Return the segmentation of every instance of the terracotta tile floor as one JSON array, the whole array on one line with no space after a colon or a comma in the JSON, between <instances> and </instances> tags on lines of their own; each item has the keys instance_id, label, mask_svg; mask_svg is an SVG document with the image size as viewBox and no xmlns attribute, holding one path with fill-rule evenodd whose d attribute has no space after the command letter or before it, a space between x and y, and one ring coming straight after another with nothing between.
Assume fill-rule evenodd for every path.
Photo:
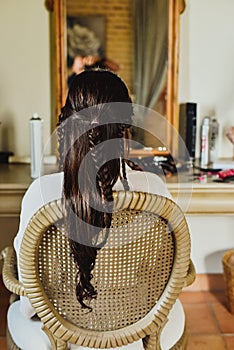
<instances>
[{"instance_id":1,"label":"terracotta tile floor","mask_svg":"<svg viewBox=\"0 0 234 350\"><path fill-rule=\"evenodd\" d=\"M184 307L186 315L187 327L189 338L187 350L234 350L234 316L227 311L224 293L220 292L190 292L186 291L181 293L180 299ZM6 313L8 304L9 294L5 289L0 280L0 350L7 350L5 341Z\"/></svg>"},{"instance_id":2,"label":"terracotta tile floor","mask_svg":"<svg viewBox=\"0 0 234 350\"><path fill-rule=\"evenodd\" d=\"M180 298L185 310L188 334L189 333L188 350L234 350L234 316L227 309L225 296L223 292L182 292Z\"/></svg>"}]
</instances>

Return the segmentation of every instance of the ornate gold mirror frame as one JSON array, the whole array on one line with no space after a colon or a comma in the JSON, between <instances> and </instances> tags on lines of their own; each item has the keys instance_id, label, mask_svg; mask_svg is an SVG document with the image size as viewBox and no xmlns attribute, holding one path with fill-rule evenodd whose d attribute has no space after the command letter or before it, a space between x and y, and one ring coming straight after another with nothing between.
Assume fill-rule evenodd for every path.
<instances>
[{"instance_id":1,"label":"ornate gold mirror frame","mask_svg":"<svg viewBox=\"0 0 234 350\"><path fill-rule=\"evenodd\" d=\"M45 3L47 9L51 12L52 20L52 33L55 33L51 39L53 44L52 53L52 65L54 92L54 99L55 109L54 107L55 119L54 124L56 123L56 119L60 113L61 109L65 101L67 88L66 85L66 52L65 27L66 19L65 0L46 0ZM185 10L185 0L169 0L169 17L168 40L168 69L167 86L166 109L166 115L168 122L178 130L178 72L179 50L179 38L180 14ZM173 150L173 146L170 132L169 130L168 138L169 144L169 148Z\"/></svg>"}]
</instances>

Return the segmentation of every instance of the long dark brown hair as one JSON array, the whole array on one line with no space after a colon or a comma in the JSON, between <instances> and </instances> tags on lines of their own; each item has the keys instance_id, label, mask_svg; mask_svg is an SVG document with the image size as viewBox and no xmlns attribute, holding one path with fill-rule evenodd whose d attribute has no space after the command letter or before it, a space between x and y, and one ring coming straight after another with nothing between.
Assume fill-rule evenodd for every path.
<instances>
[{"instance_id":1,"label":"long dark brown hair","mask_svg":"<svg viewBox=\"0 0 234 350\"><path fill-rule=\"evenodd\" d=\"M77 267L76 292L77 299L82 306L91 310L90 302L97 294L91 282L97 251L105 244L112 219L113 195L113 187L119 177L121 179L125 190L129 189L126 176L125 161L125 144L132 120L132 105L128 90L123 81L114 73L104 70L92 70L82 72L74 78L69 90L65 105L59 118L58 129L60 163L64 173L63 203L66 214L66 227L72 254ZM100 240L100 231L102 235Z\"/></svg>"}]
</instances>

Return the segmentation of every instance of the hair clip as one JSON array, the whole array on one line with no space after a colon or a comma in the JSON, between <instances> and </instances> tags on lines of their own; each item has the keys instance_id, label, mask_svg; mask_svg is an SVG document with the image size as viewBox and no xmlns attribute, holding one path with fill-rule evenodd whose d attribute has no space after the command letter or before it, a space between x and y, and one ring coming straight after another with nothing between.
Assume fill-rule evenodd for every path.
<instances>
[{"instance_id":1,"label":"hair clip","mask_svg":"<svg viewBox=\"0 0 234 350\"><path fill-rule=\"evenodd\" d=\"M91 123L90 123L92 127L95 127L99 125L99 121L97 119L93 119L95 120L91 121Z\"/></svg>"}]
</instances>

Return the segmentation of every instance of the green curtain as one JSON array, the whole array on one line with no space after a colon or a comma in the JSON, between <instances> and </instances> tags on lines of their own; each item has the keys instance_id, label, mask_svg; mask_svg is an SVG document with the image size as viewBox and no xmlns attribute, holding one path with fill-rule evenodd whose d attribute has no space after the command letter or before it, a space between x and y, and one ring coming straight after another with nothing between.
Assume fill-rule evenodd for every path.
<instances>
[{"instance_id":1,"label":"green curtain","mask_svg":"<svg viewBox=\"0 0 234 350\"><path fill-rule=\"evenodd\" d=\"M150 108L154 107L160 94L166 83L167 66L168 56L168 22L169 0L132 0L133 31L134 41L134 85L135 103Z\"/></svg>"}]
</instances>

